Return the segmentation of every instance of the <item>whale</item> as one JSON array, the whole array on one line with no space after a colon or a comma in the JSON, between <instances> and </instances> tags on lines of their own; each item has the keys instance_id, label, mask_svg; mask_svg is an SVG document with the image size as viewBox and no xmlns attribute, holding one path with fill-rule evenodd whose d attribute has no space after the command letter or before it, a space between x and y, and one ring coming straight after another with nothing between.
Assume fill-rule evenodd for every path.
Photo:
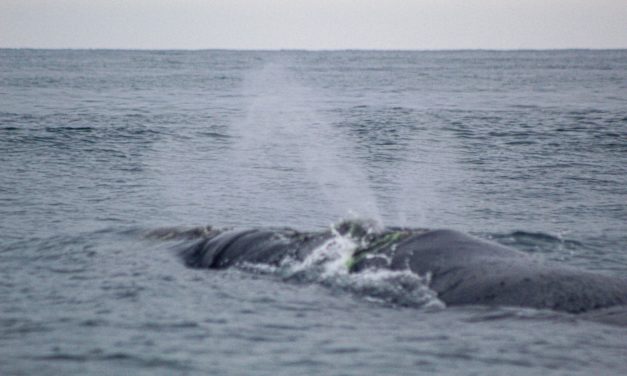
<instances>
[{"instance_id":1,"label":"whale","mask_svg":"<svg viewBox=\"0 0 627 376\"><path fill-rule=\"evenodd\" d=\"M356 245L345 265L349 273L364 273L371 270L409 271L421 276L428 276L429 286L447 306L488 306L525 307L586 315L603 322L605 318L627 324L627 278L581 269L545 260L525 252L455 230L445 229L418 229L390 227L374 231L368 226L355 222L343 222L330 230L309 232L302 232L288 228L250 229L214 229L209 227L176 234L193 240L177 250L187 267L219 269L252 264L278 267L286 260L303 261L322 246L337 237L350 237ZM167 237L168 232L162 231L159 236Z\"/></svg>"}]
</instances>

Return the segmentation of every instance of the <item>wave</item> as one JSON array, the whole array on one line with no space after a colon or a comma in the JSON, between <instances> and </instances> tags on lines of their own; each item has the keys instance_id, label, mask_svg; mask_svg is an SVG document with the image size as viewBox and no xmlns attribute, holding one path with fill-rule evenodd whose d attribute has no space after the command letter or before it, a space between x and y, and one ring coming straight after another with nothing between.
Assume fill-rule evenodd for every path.
<instances>
[{"instance_id":1,"label":"wave","mask_svg":"<svg viewBox=\"0 0 627 376\"><path fill-rule=\"evenodd\" d=\"M503 233L489 234L487 237L504 245L510 246L529 253L536 253L545 254L571 252L585 248L584 244L576 240L565 238L561 235L557 235L541 232L532 232L518 230L508 233Z\"/></svg>"}]
</instances>

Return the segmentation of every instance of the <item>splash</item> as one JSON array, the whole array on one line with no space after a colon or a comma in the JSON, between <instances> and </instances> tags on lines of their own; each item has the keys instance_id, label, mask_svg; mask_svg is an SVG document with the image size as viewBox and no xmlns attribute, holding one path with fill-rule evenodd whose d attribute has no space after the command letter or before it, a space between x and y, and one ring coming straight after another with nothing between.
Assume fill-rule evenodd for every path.
<instances>
[{"instance_id":1,"label":"splash","mask_svg":"<svg viewBox=\"0 0 627 376\"><path fill-rule=\"evenodd\" d=\"M334 235L314 250L303 260L285 259L279 267L272 267L265 265L258 265L246 264L241 267L258 273L279 275L283 280L301 283L317 283L333 290L347 291L367 300L385 304L432 309L440 309L445 307L444 303L437 298L437 293L429 288L431 278L429 274L421 276L409 270L402 271L374 268L364 270L357 273L351 272L351 265L359 251L371 247L376 236L381 230L376 221L344 221L332 226L330 231Z\"/></svg>"}]
</instances>

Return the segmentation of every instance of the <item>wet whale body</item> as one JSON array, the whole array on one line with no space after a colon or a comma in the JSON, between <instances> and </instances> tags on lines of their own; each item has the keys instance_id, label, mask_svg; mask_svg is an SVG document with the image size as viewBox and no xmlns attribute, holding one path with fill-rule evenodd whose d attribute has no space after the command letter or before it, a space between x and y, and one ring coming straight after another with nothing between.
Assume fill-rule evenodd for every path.
<instances>
[{"instance_id":1,"label":"wet whale body","mask_svg":"<svg viewBox=\"0 0 627 376\"><path fill-rule=\"evenodd\" d=\"M247 264L278 266L288 259L303 261L337 237L351 237L356 245L346 263L347 273L363 273L369 270L382 269L396 271L408 270L419 275L429 277L429 288L436 292L438 298L449 306L464 305L514 306L553 310L577 314L602 311L611 307L627 307L627 280L544 261L520 251L453 230L431 230L396 228L374 231L355 223L346 222L329 231L306 233L288 229L217 230L205 229L198 240L179 251L187 266L195 268L213 268L218 269ZM621 310L622 320L626 310Z\"/></svg>"}]
</instances>

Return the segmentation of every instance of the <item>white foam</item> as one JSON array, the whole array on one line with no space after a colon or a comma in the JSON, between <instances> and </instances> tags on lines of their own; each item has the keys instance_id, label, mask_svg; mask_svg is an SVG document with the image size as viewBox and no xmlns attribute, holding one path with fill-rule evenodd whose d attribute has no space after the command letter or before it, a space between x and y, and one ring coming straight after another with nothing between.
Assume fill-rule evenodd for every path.
<instances>
[{"instance_id":1,"label":"white foam","mask_svg":"<svg viewBox=\"0 0 627 376\"><path fill-rule=\"evenodd\" d=\"M421 276L409 270L396 271L385 269L369 269L354 273L350 273L349 264L357 250L368 245L365 236L356 238L349 234L340 234L336 229L332 228L333 236L313 251L302 261L290 259L285 261L279 268L279 272L284 279L310 283L320 283L332 289L339 289L353 293L368 300L407 306L427 308L444 308L445 304L437 298L437 293L428 287L431 280L431 275Z\"/></svg>"}]
</instances>

